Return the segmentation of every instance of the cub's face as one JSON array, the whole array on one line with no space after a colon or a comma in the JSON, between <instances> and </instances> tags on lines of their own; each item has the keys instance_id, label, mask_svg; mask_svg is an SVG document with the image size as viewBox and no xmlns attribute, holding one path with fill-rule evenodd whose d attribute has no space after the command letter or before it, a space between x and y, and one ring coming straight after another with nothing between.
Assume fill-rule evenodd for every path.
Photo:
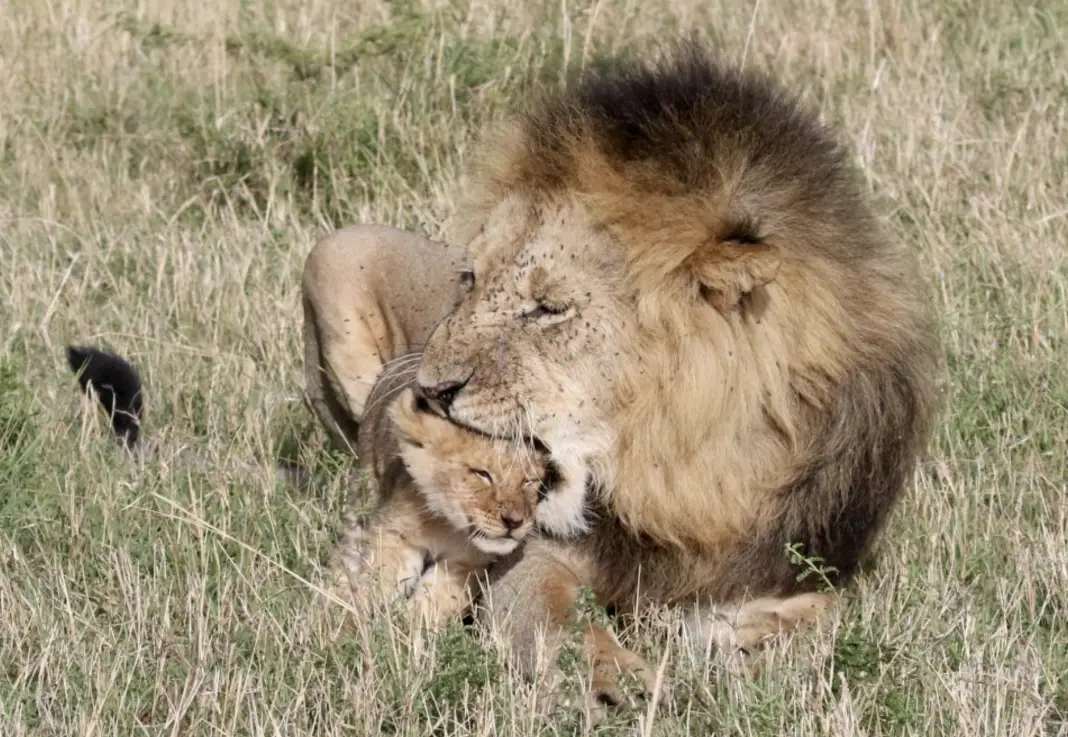
<instances>
[{"instance_id":1,"label":"cub's face","mask_svg":"<svg viewBox=\"0 0 1068 737\"><path fill-rule=\"evenodd\" d=\"M432 413L417 398L411 389L407 389L396 399L391 411L398 434L401 457L430 509L443 517L457 529L466 533L475 547L493 556L511 553L534 528L537 508L552 482L547 455L535 449L519 448L514 444L489 438L464 429Z\"/></svg>"}]
</instances>

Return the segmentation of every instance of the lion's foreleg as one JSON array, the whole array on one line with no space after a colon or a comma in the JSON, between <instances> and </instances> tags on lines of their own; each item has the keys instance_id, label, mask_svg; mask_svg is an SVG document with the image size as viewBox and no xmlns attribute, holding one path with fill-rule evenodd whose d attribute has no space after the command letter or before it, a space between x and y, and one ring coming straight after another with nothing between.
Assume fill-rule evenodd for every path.
<instances>
[{"instance_id":1,"label":"lion's foreleg","mask_svg":"<svg viewBox=\"0 0 1068 737\"><path fill-rule=\"evenodd\" d=\"M321 420L331 431L341 434L350 445L355 443L355 424L362 415L366 401L385 362L381 345L384 320L375 311L376 306L367 294L354 289L344 296L348 297L347 312L329 304L316 306L308 299L304 299L305 321L304 328L306 381L310 401Z\"/></svg>"},{"instance_id":2,"label":"lion's foreleg","mask_svg":"<svg viewBox=\"0 0 1068 737\"><path fill-rule=\"evenodd\" d=\"M687 614L685 620L686 633L695 646L705 649L714 648L743 665L749 665L766 643L793 632L817 625L829 619L836 610L839 602L837 595L829 592L810 592L786 597L763 597L749 600L734 606L707 606L695 605Z\"/></svg>"},{"instance_id":3,"label":"lion's foreleg","mask_svg":"<svg viewBox=\"0 0 1068 737\"><path fill-rule=\"evenodd\" d=\"M309 402L332 436L343 445L354 446L356 426L367 409L365 405L376 380L387 363L422 347L436 324L454 306L458 281L457 271L465 256L463 249L450 248L412 233L384 226L362 225L340 229L319 240L306 257L301 282L304 318L305 370Z\"/></svg>"},{"instance_id":4,"label":"lion's foreleg","mask_svg":"<svg viewBox=\"0 0 1068 737\"><path fill-rule=\"evenodd\" d=\"M328 360L319 323L320 318L315 306L306 296L302 301L304 318L302 335L304 346L305 394L308 405L329 435L332 442L339 448L355 449L359 414L353 412L353 405L361 411L370 389L355 387L349 381L347 389L338 382L334 365ZM343 363L341 371L346 371Z\"/></svg>"},{"instance_id":5,"label":"lion's foreleg","mask_svg":"<svg viewBox=\"0 0 1068 737\"><path fill-rule=\"evenodd\" d=\"M646 692L653 692L654 672L640 656L622 647L611 633L597 623L583 620L576 605L587 573L581 557L573 554L564 545L543 541L532 541L518 560L506 562L506 569L492 576L482 601L480 613L521 671L552 690L561 676L558 660L570 635L578 630L581 634L581 648L590 669L590 688L587 698L593 710L600 709L604 703L617 703L623 699L619 678L624 673L635 675Z\"/></svg>"}]
</instances>

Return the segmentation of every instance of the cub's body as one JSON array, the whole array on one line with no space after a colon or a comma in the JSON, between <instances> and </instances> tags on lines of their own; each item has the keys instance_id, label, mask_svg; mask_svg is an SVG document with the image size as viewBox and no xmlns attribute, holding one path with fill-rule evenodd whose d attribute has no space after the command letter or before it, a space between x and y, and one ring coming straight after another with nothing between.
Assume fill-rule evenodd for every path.
<instances>
[{"instance_id":1,"label":"cub's body","mask_svg":"<svg viewBox=\"0 0 1068 737\"><path fill-rule=\"evenodd\" d=\"M410 373L401 367L384 372L367 401L368 411L358 433L361 464L370 471L377 506L370 520L350 520L342 537L337 556L345 581L359 600L370 594L409 598L415 614L432 623L465 613L477 594L476 579L500 556L514 551L534 528L536 508L544 491L548 461L543 454L474 433L433 414L405 384L404 376Z\"/></svg>"}]
</instances>

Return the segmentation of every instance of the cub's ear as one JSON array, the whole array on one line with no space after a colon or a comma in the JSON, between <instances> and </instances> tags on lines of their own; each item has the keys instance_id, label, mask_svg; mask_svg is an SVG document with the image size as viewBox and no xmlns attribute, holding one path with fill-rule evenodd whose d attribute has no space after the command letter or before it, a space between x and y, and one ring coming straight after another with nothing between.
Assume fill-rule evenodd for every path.
<instances>
[{"instance_id":1,"label":"cub's ear","mask_svg":"<svg viewBox=\"0 0 1068 737\"><path fill-rule=\"evenodd\" d=\"M687 259L684 265L698 284L700 296L723 314L734 310L745 297L777 278L781 262L777 248L762 242L752 230L735 228L728 232L724 237L702 245Z\"/></svg>"}]
</instances>

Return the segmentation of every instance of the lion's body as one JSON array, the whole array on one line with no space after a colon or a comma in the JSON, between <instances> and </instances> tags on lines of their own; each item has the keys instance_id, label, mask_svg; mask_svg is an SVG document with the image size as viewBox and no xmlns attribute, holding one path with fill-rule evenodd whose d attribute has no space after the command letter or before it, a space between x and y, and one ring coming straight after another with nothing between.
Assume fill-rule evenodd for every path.
<instances>
[{"instance_id":1,"label":"lion's body","mask_svg":"<svg viewBox=\"0 0 1068 737\"><path fill-rule=\"evenodd\" d=\"M610 599L629 598L637 589L637 563L642 563L642 591L655 600L708 595L719 601L798 590L785 546L797 542L848 579L883 526L926 441L934 399L935 352L923 294L909 254L885 237L843 152L812 118L763 80L728 71L690 50L659 67L636 66L592 77L569 93L538 108L492 146L477 168L456 242L469 243L477 284L429 340L417 380L427 387L462 379L465 386L452 400L452 415L482 430L526 424L568 465L589 468L609 521L581 546L606 567L598 574ZM543 299L576 312L565 322L540 326L516 317Z\"/></svg>"},{"instance_id":2,"label":"lion's body","mask_svg":"<svg viewBox=\"0 0 1068 737\"><path fill-rule=\"evenodd\" d=\"M935 404L937 350L923 289L909 254L884 234L843 151L817 121L766 80L725 69L690 47L660 63L610 66L542 103L488 146L477 164L451 241L468 245L470 276L459 283L460 300L428 339L416 378L423 391L441 400L454 421L485 433L532 435L549 448L575 501L592 489L597 513L592 527L557 528L573 538L531 541L520 560L496 573L490 617L510 629L517 652L529 657L536 627L566 624L578 585L591 585L602 601L625 607L636 601L734 607L741 626L757 634L730 640L737 646L816 617L827 602L809 591L817 577L799 580L786 546L823 559L835 583L847 583L882 530L926 444Z\"/></svg>"}]
</instances>

